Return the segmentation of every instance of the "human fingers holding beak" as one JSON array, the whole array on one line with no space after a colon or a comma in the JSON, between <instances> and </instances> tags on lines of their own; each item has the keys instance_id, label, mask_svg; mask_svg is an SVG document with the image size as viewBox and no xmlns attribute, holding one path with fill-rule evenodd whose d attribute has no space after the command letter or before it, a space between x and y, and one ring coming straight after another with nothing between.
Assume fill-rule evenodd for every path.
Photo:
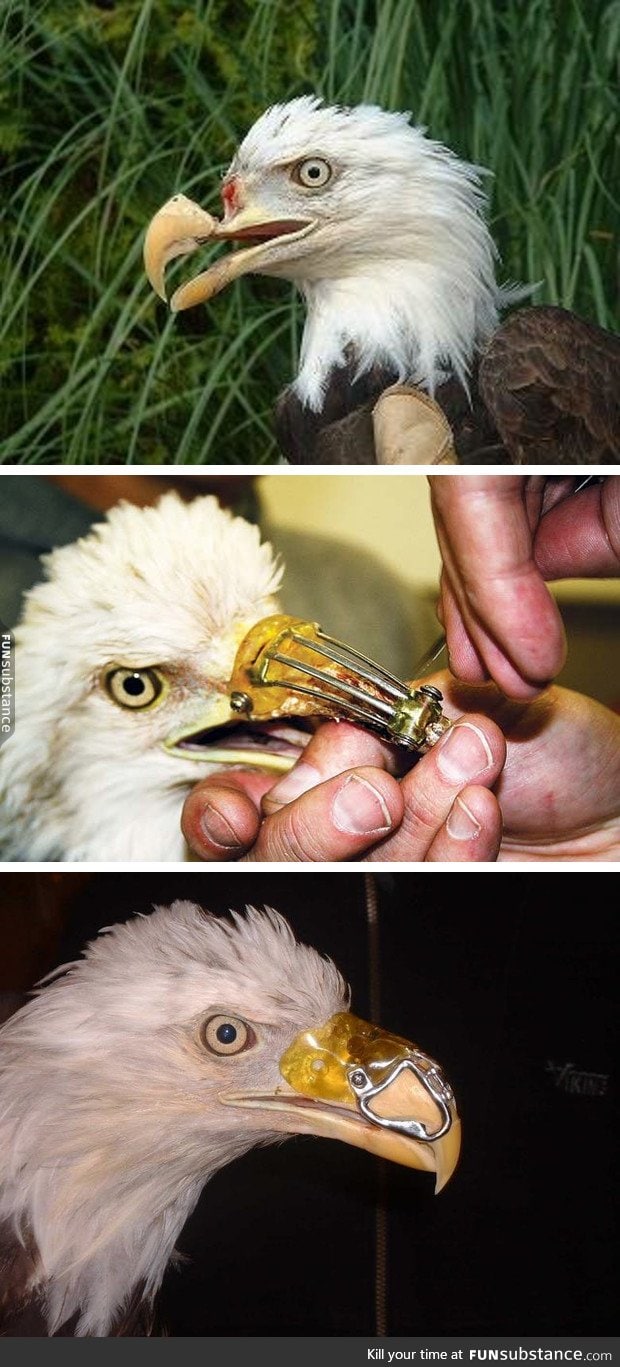
<instances>
[{"instance_id":1,"label":"human fingers holding beak","mask_svg":"<svg viewBox=\"0 0 620 1367\"><path fill-rule=\"evenodd\" d=\"M499 727L482 716L463 719L400 779L398 751L348 723L327 722L313 735L300 762L274 786L266 776L262 794L253 776L240 772L228 775L225 784L217 775L196 786L186 801L182 825L191 850L206 860L243 859L249 862L265 861L434 860L484 861L496 858L501 836L501 820L497 801L488 790L500 774L506 751ZM231 827L238 833L238 844L232 846Z\"/></svg>"}]
</instances>

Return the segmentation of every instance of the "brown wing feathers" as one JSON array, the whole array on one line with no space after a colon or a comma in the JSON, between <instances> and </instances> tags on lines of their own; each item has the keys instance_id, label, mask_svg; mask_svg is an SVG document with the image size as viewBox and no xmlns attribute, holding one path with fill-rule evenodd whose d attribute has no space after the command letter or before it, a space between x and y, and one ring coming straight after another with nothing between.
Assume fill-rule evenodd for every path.
<instances>
[{"instance_id":1,"label":"brown wing feathers","mask_svg":"<svg viewBox=\"0 0 620 1367\"><path fill-rule=\"evenodd\" d=\"M616 463L620 458L620 338L560 308L547 306L521 310L509 317L493 337L480 365L480 389L485 403L513 463Z\"/></svg>"},{"instance_id":2,"label":"brown wing feathers","mask_svg":"<svg viewBox=\"0 0 620 1367\"><path fill-rule=\"evenodd\" d=\"M439 387L436 397L451 424L460 463L605 464L620 462L620 338L558 307L543 306L516 311L495 333L472 379L470 399L454 378ZM333 372L320 414L305 408L290 387L280 397L276 406L276 431L281 450L292 464L374 464L375 458L371 412L378 397L398 377L377 367L359 380L354 377L354 359L350 357L346 366Z\"/></svg>"}]
</instances>

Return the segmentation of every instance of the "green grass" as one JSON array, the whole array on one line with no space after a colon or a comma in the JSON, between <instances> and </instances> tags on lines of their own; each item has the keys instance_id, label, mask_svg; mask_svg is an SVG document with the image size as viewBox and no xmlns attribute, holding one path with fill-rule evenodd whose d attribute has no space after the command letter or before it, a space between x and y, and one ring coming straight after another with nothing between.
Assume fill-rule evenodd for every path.
<instances>
[{"instance_id":1,"label":"green grass","mask_svg":"<svg viewBox=\"0 0 620 1367\"><path fill-rule=\"evenodd\" d=\"M271 431L272 400L294 371L301 316L298 303L286 283L245 278L208 308L172 320L151 293L141 271L141 238L151 213L177 189L214 208L218 181L240 136L266 104L314 89L330 100L406 109L460 154L492 169L492 224L507 279L543 282L535 299L563 305L616 330L619 322L618 84L620 0L326 0L105 0L0 0L0 130L2 234L0 273L0 459L6 463L267 463L277 458Z\"/></svg>"}]
</instances>

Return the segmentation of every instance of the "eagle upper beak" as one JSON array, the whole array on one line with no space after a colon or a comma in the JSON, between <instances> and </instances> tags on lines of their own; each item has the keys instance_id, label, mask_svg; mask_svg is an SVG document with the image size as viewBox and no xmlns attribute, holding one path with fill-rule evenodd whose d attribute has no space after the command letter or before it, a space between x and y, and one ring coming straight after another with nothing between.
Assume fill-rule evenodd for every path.
<instances>
[{"instance_id":1,"label":"eagle upper beak","mask_svg":"<svg viewBox=\"0 0 620 1367\"><path fill-rule=\"evenodd\" d=\"M179 287L171 297L170 307L173 312L182 311L209 300L234 280L254 269L259 271L273 251L273 244L284 238L295 240L305 236L315 227L314 220L285 217L276 219L259 205L246 203L222 223L184 195L178 194L167 201L149 223L144 241L144 263L147 276L155 292L165 301L165 267L174 258L191 254L208 241L261 239L248 248L220 257L194 279Z\"/></svg>"},{"instance_id":2,"label":"eagle upper beak","mask_svg":"<svg viewBox=\"0 0 620 1367\"><path fill-rule=\"evenodd\" d=\"M206 704L197 699L195 708L190 711L184 724L169 734L163 742L163 748L167 754L205 763L256 769L277 775L287 773L298 759L309 739L310 732L294 729L277 708L266 710L256 723L240 716L231 701L231 684L219 683L217 692L212 680L204 685L209 698ZM230 652L230 666L234 676L237 659L255 624L246 621L237 623L224 644Z\"/></svg>"},{"instance_id":3,"label":"eagle upper beak","mask_svg":"<svg viewBox=\"0 0 620 1367\"><path fill-rule=\"evenodd\" d=\"M438 1064L409 1042L343 1011L321 1026L298 1035L280 1059L279 1069L287 1086L271 1094L231 1093L219 1096L224 1104L273 1112L276 1127L287 1133L300 1133L338 1139L400 1164L436 1173L436 1192L445 1186L456 1168L460 1150L460 1125L454 1095Z\"/></svg>"}]
</instances>

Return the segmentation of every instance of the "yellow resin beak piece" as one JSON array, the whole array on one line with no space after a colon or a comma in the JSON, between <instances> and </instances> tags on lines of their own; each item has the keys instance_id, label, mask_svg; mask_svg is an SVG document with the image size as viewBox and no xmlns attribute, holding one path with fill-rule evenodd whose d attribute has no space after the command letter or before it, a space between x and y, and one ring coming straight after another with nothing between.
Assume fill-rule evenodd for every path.
<instances>
[{"instance_id":1,"label":"yellow resin beak piece","mask_svg":"<svg viewBox=\"0 0 620 1367\"><path fill-rule=\"evenodd\" d=\"M297 1036L279 1062L282 1076L295 1093L331 1105L356 1109L370 1129L370 1142L353 1138L345 1131L340 1136L400 1163L435 1171L437 1192L446 1184L456 1167L460 1150L460 1127L454 1095L438 1064L411 1043L347 1012L334 1015L326 1024Z\"/></svg>"},{"instance_id":2,"label":"yellow resin beak piece","mask_svg":"<svg viewBox=\"0 0 620 1367\"><path fill-rule=\"evenodd\" d=\"M230 686L230 700L233 710L257 721L279 716L320 715L348 719L376 732L386 740L417 752L424 752L439 740L451 723L441 710L442 696L438 689L430 685L415 687L403 682L353 648L326 635L318 624L277 613L257 623L241 643L234 663Z\"/></svg>"},{"instance_id":3,"label":"yellow resin beak piece","mask_svg":"<svg viewBox=\"0 0 620 1367\"><path fill-rule=\"evenodd\" d=\"M295 688L299 683L299 674L308 664L317 663L313 648L319 628L316 624L282 614L275 614L254 625L241 643L237 653L230 682L231 704L235 710L251 712L253 719L264 720L276 715L316 714L327 710L326 700L320 696L319 690L308 699ZM291 664L283 664L278 657L280 646L286 652Z\"/></svg>"}]
</instances>

